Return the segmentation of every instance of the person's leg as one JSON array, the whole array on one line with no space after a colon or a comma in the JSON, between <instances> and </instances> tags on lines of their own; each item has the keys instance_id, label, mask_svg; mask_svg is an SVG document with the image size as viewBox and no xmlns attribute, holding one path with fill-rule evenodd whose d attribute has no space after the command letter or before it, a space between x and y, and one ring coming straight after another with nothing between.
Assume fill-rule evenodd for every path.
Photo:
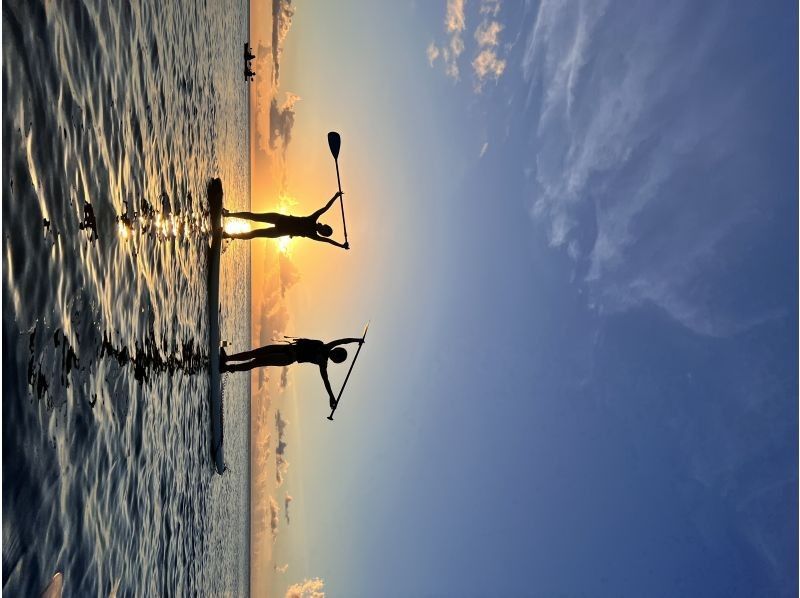
<instances>
[{"instance_id":1,"label":"person's leg","mask_svg":"<svg viewBox=\"0 0 800 598\"><path fill-rule=\"evenodd\" d=\"M257 360L263 365L282 366L292 364L295 360L294 352L289 345L266 345L266 346L230 355L224 360L227 365L233 362L246 362L252 360Z\"/></svg>"},{"instance_id":2,"label":"person's leg","mask_svg":"<svg viewBox=\"0 0 800 598\"><path fill-rule=\"evenodd\" d=\"M255 360L249 360L249 361L233 364L223 363L220 367L220 372L227 372L248 371L256 367L259 367Z\"/></svg>"},{"instance_id":3,"label":"person's leg","mask_svg":"<svg viewBox=\"0 0 800 598\"><path fill-rule=\"evenodd\" d=\"M260 367L279 367L291 365L295 359L288 359L284 356L277 356L267 356L249 360L238 363L230 363L228 362L221 364L220 372L225 372L248 371Z\"/></svg>"},{"instance_id":4,"label":"person's leg","mask_svg":"<svg viewBox=\"0 0 800 598\"><path fill-rule=\"evenodd\" d=\"M222 237L224 238L246 240L251 240L255 238L278 238L286 235L277 227L273 227L262 229L258 229L240 233L233 233L223 232Z\"/></svg>"},{"instance_id":5,"label":"person's leg","mask_svg":"<svg viewBox=\"0 0 800 598\"><path fill-rule=\"evenodd\" d=\"M246 211L244 212L226 212L226 217L233 218L240 218L258 222L276 224L282 214L269 212L267 213L255 213Z\"/></svg>"}]
</instances>

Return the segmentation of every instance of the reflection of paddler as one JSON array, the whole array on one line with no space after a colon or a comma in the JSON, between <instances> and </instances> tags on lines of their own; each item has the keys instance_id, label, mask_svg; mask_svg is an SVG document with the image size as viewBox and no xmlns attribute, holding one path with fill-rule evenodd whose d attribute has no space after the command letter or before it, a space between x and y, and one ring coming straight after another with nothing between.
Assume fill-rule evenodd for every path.
<instances>
[{"instance_id":1,"label":"reflection of paddler","mask_svg":"<svg viewBox=\"0 0 800 598\"><path fill-rule=\"evenodd\" d=\"M270 228L257 229L239 233L223 233L226 238L249 240L256 238L277 238L285 236L295 237L304 237L309 239L328 243L349 250L349 243L340 243L329 238L334 230L328 225L317 222L319 218L325 213L342 194L338 191L326 205L308 216L300 217L271 212L267 213L237 212L224 212L225 216L231 218L240 218L258 222L273 224Z\"/></svg>"},{"instance_id":2,"label":"reflection of paddler","mask_svg":"<svg viewBox=\"0 0 800 598\"><path fill-rule=\"evenodd\" d=\"M335 407L336 399L331 388L327 373L328 360L338 363L344 362L347 358L347 350L339 345L354 343L361 344L365 341L361 338L345 338L327 343L319 340L299 338L286 343L265 346L252 350L229 355L225 354L224 350L220 350L220 371L224 372L247 371L258 367L273 366L286 366L296 363L311 363L318 366L325 388L329 395L331 408Z\"/></svg>"}]
</instances>

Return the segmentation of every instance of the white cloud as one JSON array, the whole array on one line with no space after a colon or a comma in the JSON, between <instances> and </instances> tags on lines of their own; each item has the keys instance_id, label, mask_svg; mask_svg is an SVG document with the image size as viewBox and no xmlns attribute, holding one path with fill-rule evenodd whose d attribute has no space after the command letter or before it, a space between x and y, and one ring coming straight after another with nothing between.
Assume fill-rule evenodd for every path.
<instances>
[{"instance_id":1,"label":"white cloud","mask_svg":"<svg viewBox=\"0 0 800 598\"><path fill-rule=\"evenodd\" d=\"M449 44L442 50L442 54L445 65L445 71L446 75L455 80L459 80L460 72L458 64L458 59L464 50L464 43L459 33L455 33L450 39Z\"/></svg>"},{"instance_id":2,"label":"white cloud","mask_svg":"<svg viewBox=\"0 0 800 598\"><path fill-rule=\"evenodd\" d=\"M479 157L483 157L485 154L487 150L489 145L488 142L485 142L482 146L480 152Z\"/></svg>"},{"instance_id":3,"label":"white cloud","mask_svg":"<svg viewBox=\"0 0 800 598\"><path fill-rule=\"evenodd\" d=\"M465 46L462 36L466 26L465 5L465 0L447 0L446 11L444 23L448 39L447 43L439 47L433 41L429 45L426 52L429 64L433 66L438 57L442 57L445 73L449 77L457 81L460 77L460 69L458 63L459 56L464 52Z\"/></svg>"},{"instance_id":4,"label":"white cloud","mask_svg":"<svg viewBox=\"0 0 800 598\"><path fill-rule=\"evenodd\" d=\"M506 65L505 60L499 59L493 49L483 49L474 60L472 64L476 76L480 85L485 79L490 77L496 80L501 76L505 69Z\"/></svg>"},{"instance_id":5,"label":"white cloud","mask_svg":"<svg viewBox=\"0 0 800 598\"><path fill-rule=\"evenodd\" d=\"M279 507L277 503L271 495L269 498L269 527L272 535L273 543L277 538L279 519Z\"/></svg>"},{"instance_id":6,"label":"white cloud","mask_svg":"<svg viewBox=\"0 0 800 598\"><path fill-rule=\"evenodd\" d=\"M445 21L446 31L449 33L456 33L464 31L466 25L465 12L465 0L448 0L447 5Z\"/></svg>"},{"instance_id":7,"label":"white cloud","mask_svg":"<svg viewBox=\"0 0 800 598\"><path fill-rule=\"evenodd\" d=\"M483 21L475 31L474 36L479 46L496 46L499 42L499 34L504 28L498 21Z\"/></svg>"},{"instance_id":8,"label":"white cloud","mask_svg":"<svg viewBox=\"0 0 800 598\"><path fill-rule=\"evenodd\" d=\"M301 582L294 584L288 588L284 598L325 598L324 587L324 582L319 578L315 578L313 579L307 579Z\"/></svg>"},{"instance_id":9,"label":"white cloud","mask_svg":"<svg viewBox=\"0 0 800 598\"><path fill-rule=\"evenodd\" d=\"M488 78L498 79L505 71L506 63L505 59L499 56L497 49L500 43L500 34L504 27L499 21L492 19L500 13L500 0L482 0L479 7L479 13L484 17L473 34L477 47L477 52L471 63L476 80L475 91L480 91ZM455 81L459 81L461 73L459 58L467 49L463 36L467 26L464 0L448 0L446 7L445 22L445 32L448 36L447 43L440 46L433 42L429 44L426 53L430 66L434 65L438 58L442 57L445 74Z\"/></svg>"},{"instance_id":10,"label":"white cloud","mask_svg":"<svg viewBox=\"0 0 800 598\"><path fill-rule=\"evenodd\" d=\"M434 63L439 56L440 52L439 48L432 42L431 42L427 49L426 53L428 58L429 64L433 68Z\"/></svg>"}]
</instances>

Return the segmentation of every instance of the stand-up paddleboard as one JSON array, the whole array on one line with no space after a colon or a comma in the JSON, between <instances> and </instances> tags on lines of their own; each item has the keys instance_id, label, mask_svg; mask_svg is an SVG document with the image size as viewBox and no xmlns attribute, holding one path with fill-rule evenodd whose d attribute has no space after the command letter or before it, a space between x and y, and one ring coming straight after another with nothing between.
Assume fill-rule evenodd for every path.
<instances>
[{"instance_id":1,"label":"stand-up paddleboard","mask_svg":"<svg viewBox=\"0 0 800 598\"><path fill-rule=\"evenodd\" d=\"M209 343L210 403L212 437L211 454L217 472L222 474L225 469L223 446L224 423L223 418L223 399L220 366L220 335L219 302L220 260L222 240L222 184L220 179L213 179L208 185L208 195L212 232L212 241L208 251L207 265L208 269L207 287L208 291Z\"/></svg>"}]
</instances>

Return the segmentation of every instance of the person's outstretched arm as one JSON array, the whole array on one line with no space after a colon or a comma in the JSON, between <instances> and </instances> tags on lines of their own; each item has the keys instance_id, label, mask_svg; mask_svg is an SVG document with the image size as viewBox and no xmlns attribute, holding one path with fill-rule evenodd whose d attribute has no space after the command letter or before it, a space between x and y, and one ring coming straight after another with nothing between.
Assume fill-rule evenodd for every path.
<instances>
[{"instance_id":1,"label":"person's outstretched arm","mask_svg":"<svg viewBox=\"0 0 800 598\"><path fill-rule=\"evenodd\" d=\"M329 400L330 408L334 409L336 405L336 398L333 393L328 377L327 372L327 367L324 365L320 365L320 374L326 389L329 395Z\"/></svg>"},{"instance_id":2,"label":"person's outstretched arm","mask_svg":"<svg viewBox=\"0 0 800 598\"><path fill-rule=\"evenodd\" d=\"M313 213L312 216L315 219L317 219L328 210L329 210L338 197L344 194L338 191L329 201L326 205Z\"/></svg>"},{"instance_id":3,"label":"person's outstretched arm","mask_svg":"<svg viewBox=\"0 0 800 598\"><path fill-rule=\"evenodd\" d=\"M344 249L349 250L349 242L341 243L327 237L324 237L315 233L314 236L308 237L313 240L318 241L325 242Z\"/></svg>"},{"instance_id":4,"label":"person's outstretched arm","mask_svg":"<svg viewBox=\"0 0 800 598\"><path fill-rule=\"evenodd\" d=\"M355 343L363 344L365 339L359 338L342 338L331 342L326 345L329 350L338 346L346 344Z\"/></svg>"}]
</instances>

